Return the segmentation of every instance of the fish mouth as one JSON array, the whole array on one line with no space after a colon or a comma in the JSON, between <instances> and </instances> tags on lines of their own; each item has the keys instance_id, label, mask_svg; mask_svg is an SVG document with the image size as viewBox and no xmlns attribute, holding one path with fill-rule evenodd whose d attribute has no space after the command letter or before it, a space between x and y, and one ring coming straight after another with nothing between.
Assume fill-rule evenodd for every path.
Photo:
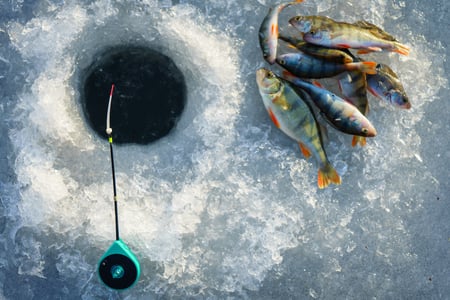
<instances>
[{"instance_id":1,"label":"fish mouth","mask_svg":"<svg viewBox=\"0 0 450 300\"><path fill-rule=\"evenodd\" d=\"M377 131L376 131L375 127L371 126L366 127L367 129L366 135L364 136L369 137L375 137L377 135Z\"/></svg>"},{"instance_id":2,"label":"fish mouth","mask_svg":"<svg viewBox=\"0 0 450 300\"><path fill-rule=\"evenodd\" d=\"M409 101L407 102L406 103L402 105L402 108L406 109L410 109L412 106L410 102Z\"/></svg>"},{"instance_id":3,"label":"fish mouth","mask_svg":"<svg viewBox=\"0 0 450 300\"><path fill-rule=\"evenodd\" d=\"M259 86L260 85L264 85L263 83L268 73L268 70L264 68L261 68L256 71L256 80Z\"/></svg>"},{"instance_id":4,"label":"fish mouth","mask_svg":"<svg viewBox=\"0 0 450 300\"><path fill-rule=\"evenodd\" d=\"M297 16L292 18L288 21L290 25L291 25L302 33L306 33L306 32L310 31L311 27L311 23L305 20L302 20L301 17Z\"/></svg>"},{"instance_id":5,"label":"fish mouth","mask_svg":"<svg viewBox=\"0 0 450 300\"><path fill-rule=\"evenodd\" d=\"M297 17L295 17L291 18L288 22L289 24L296 28L297 28L296 24L298 24Z\"/></svg>"}]
</instances>

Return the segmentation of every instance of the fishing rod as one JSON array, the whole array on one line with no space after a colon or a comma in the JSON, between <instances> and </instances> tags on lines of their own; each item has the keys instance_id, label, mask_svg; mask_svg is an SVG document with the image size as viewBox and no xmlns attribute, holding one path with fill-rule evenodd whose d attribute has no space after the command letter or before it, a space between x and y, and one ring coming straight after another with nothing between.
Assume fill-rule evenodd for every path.
<instances>
[{"instance_id":1,"label":"fishing rod","mask_svg":"<svg viewBox=\"0 0 450 300\"><path fill-rule=\"evenodd\" d=\"M108 138L110 149L111 166L112 172L113 188L114 202L115 222L116 236L116 240L120 240L119 235L118 209L117 196L116 183L115 172L114 161L113 150L113 146L112 129L110 125L110 117L112 98L115 86L112 83L109 99L107 112L106 127L106 132L108 136Z\"/></svg>"},{"instance_id":2,"label":"fishing rod","mask_svg":"<svg viewBox=\"0 0 450 300\"><path fill-rule=\"evenodd\" d=\"M109 98L106 121L106 131L109 143L113 185L114 206L115 218L115 233L116 239L100 259L98 266L98 273L100 278L104 284L113 289L122 290L129 288L136 283L140 275L140 264L136 257L124 242L120 238L119 231L118 205L115 172L113 149L112 129L110 125L110 121L112 98L115 86L112 83Z\"/></svg>"}]
</instances>

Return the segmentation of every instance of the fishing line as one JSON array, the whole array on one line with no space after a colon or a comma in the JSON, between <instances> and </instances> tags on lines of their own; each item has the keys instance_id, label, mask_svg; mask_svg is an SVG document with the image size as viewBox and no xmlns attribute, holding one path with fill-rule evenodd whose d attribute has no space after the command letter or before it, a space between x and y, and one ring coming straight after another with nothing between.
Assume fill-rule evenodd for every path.
<instances>
[{"instance_id":1,"label":"fishing line","mask_svg":"<svg viewBox=\"0 0 450 300\"><path fill-rule=\"evenodd\" d=\"M110 152L113 186L114 203L115 221L116 239L100 260L98 266L98 274L103 283L112 289L121 290L129 288L136 283L140 275L140 265L136 257L124 242L120 239L119 232L118 205L114 162L113 147L112 129L110 125L110 121L112 98L115 86L116 85L112 84L109 97L106 121L106 130L110 147Z\"/></svg>"}]
</instances>

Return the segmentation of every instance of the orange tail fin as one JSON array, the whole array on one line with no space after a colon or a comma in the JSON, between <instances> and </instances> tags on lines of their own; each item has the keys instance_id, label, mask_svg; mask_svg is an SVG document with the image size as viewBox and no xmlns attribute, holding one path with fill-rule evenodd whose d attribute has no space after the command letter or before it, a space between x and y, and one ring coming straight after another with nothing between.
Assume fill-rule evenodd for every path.
<instances>
[{"instance_id":1,"label":"orange tail fin","mask_svg":"<svg viewBox=\"0 0 450 300\"><path fill-rule=\"evenodd\" d=\"M400 43L394 43L394 49L392 51L406 56L409 55L410 49L410 48Z\"/></svg>"},{"instance_id":2,"label":"orange tail fin","mask_svg":"<svg viewBox=\"0 0 450 300\"><path fill-rule=\"evenodd\" d=\"M358 65L358 69L362 72L369 74L377 74L377 70L376 69L377 63L372 61L366 61L364 62L354 63Z\"/></svg>"},{"instance_id":3,"label":"orange tail fin","mask_svg":"<svg viewBox=\"0 0 450 300\"><path fill-rule=\"evenodd\" d=\"M321 167L318 172L318 186L321 190L322 189L326 187L331 183L338 185L342 184L341 183L341 179L338 173L337 172L330 163L327 163L327 164Z\"/></svg>"},{"instance_id":4,"label":"orange tail fin","mask_svg":"<svg viewBox=\"0 0 450 300\"><path fill-rule=\"evenodd\" d=\"M352 143L352 147L354 147L359 144L362 148L363 147L366 145L366 138L361 136L353 136Z\"/></svg>"}]
</instances>

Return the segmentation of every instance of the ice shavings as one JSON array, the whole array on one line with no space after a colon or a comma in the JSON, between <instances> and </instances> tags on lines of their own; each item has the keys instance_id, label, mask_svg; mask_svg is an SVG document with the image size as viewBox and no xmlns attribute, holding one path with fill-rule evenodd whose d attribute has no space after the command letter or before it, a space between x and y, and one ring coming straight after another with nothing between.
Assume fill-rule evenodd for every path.
<instances>
[{"instance_id":1,"label":"ice shavings","mask_svg":"<svg viewBox=\"0 0 450 300\"><path fill-rule=\"evenodd\" d=\"M122 146L115 148L120 212L121 234L144 265L140 284L128 292L130 297L154 295L172 297L243 297L269 289L304 291L300 296L316 298L327 297L371 298L374 294L389 297L397 287L407 287L410 281L423 275L411 246L414 237L406 221L409 216L420 213L427 194L440 184L423 163L423 127L438 126L443 123L428 117L425 109L446 85L441 44L427 40L406 24L394 24L384 15L392 13L389 2L311 1L307 7L337 18L364 19L388 27L413 49L406 59L393 54L373 54L369 57L388 63L399 75L412 102L411 111L395 110L372 97L369 117L379 131L378 137L369 140L365 149L352 149L349 138L330 133L330 143L325 145L346 184L320 192L315 186L316 166L302 157L296 144L278 134L265 114L252 76L261 58L255 34L262 16L252 14L248 7L236 14L232 11L242 2L206 3L201 9L188 4L157 10L153 2L140 1L133 7L122 2L100 0L87 4L60 4L50 14L42 13L25 24L10 23L7 30L15 47L30 65L29 84L20 94L17 117L22 127L10 131L17 154L15 165L20 189L20 229L12 235L17 242L15 262L19 275L43 278L49 267L49 257L54 257L59 280L66 281L78 280L70 292L86 297L108 297L109 292L101 288L93 275L96 260L114 237L111 176L106 142L91 136L77 108L77 72L88 64L98 49L115 44L135 42L156 46L172 57L185 75L189 92L187 107L175 131L161 142L148 147ZM62 244L47 250L44 241ZM267 11L253 0L254 10ZM288 13L304 13L301 5ZM13 204L7 202L5 211L14 211ZM231 25L223 26L230 19Z\"/></svg>"}]
</instances>

